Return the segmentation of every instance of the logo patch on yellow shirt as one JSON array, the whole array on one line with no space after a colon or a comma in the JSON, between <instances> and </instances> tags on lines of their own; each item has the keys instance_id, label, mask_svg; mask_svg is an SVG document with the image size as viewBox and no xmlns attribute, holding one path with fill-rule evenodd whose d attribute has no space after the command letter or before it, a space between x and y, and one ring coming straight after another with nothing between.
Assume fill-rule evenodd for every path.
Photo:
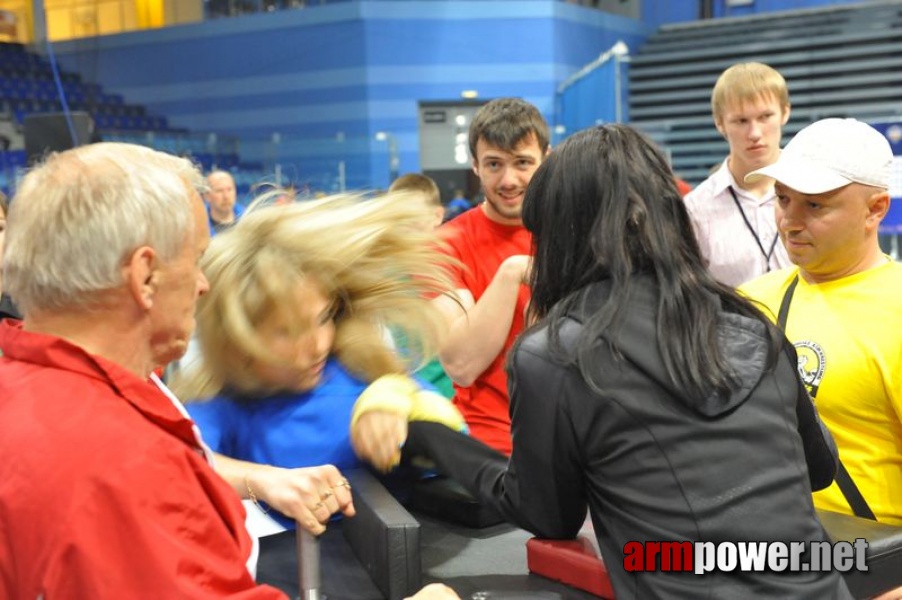
<instances>
[{"instance_id":1,"label":"logo patch on yellow shirt","mask_svg":"<svg viewBox=\"0 0 902 600\"><path fill-rule=\"evenodd\" d=\"M813 400L816 396L824 375L826 363L825 354L821 346L814 342L806 341L801 341L794 344L797 352L798 360L798 373L808 389L810 395Z\"/></svg>"}]
</instances>

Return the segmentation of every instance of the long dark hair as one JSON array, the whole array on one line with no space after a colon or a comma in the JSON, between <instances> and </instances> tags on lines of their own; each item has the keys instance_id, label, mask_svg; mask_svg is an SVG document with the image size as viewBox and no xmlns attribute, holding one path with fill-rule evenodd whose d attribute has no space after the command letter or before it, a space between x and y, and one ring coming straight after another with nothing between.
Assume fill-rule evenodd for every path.
<instances>
[{"instance_id":1,"label":"long dark hair","mask_svg":"<svg viewBox=\"0 0 902 600\"><path fill-rule=\"evenodd\" d=\"M718 345L718 325L723 311L755 318L769 325L773 361L780 337L761 312L733 290L715 281L706 269L689 218L668 163L656 146L633 128L621 125L604 125L577 132L555 149L532 177L523 205L523 223L533 233L534 260L530 280L532 290L531 315L549 325L552 351L568 362L579 364L584 379L595 388L588 363L579 359L597 347L602 332L616 353L616 336L636 275L648 275L658 286L657 329L658 344L669 376L691 395L727 394L734 386L734 376ZM563 352L558 336L560 320L583 299L580 293L587 285L609 279L611 293L585 323L574 353Z\"/></svg>"}]
</instances>

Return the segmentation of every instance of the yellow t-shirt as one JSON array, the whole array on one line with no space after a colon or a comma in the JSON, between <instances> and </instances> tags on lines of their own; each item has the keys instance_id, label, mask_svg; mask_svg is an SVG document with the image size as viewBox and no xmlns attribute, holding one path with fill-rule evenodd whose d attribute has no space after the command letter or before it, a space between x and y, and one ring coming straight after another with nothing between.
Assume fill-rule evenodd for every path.
<instances>
[{"instance_id":1,"label":"yellow t-shirt","mask_svg":"<svg viewBox=\"0 0 902 600\"><path fill-rule=\"evenodd\" d=\"M839 280L818 284L809 284L800 279L793 296L787 319L786 335L796 348L799 359L799 371L814 400L821 418L834 437L844 464L879 521L902 525L902 337L902 264L891 262ZM799 269L795 267L764 275L742 286L739 291L766 306L765 311L775 322L784 293ZM813 494L816 508L851 514L851 509L835 482L827 489Z\"/></svg>"}]
</instances>

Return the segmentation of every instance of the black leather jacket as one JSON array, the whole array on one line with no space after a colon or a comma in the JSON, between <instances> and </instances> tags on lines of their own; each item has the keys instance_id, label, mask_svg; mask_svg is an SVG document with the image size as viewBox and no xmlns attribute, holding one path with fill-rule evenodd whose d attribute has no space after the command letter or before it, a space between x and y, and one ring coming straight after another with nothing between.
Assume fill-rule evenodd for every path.
<instances>
[{"instance_id":1,"label":"black leather jacket","mask_svg":"<svg viewBox=\"0 0 902 600\"><path fill-rule=\"evenodd\" d=\"M723 314L722 347L742 382L730 397L687 397L666 374L656 340L657 289L646 279L637 285L616 344L623 358L615 360L607 343L600 343L590 365L603 392L592 391L576 368L557 365L549 356L547 327L528 331L514 348L509 368L513 445L510 461L479 443L435 424L411 423L407 451L429 455L441 469L519 526L545 538L571 538L581 529L588 509L618 600L661 598L763 598L810 599L851 598L838 572L714 572L703 575L660 572L627 572L624 568L624 545L630 541L818 541L829 540L814 512L811 491L828 486L836 470L835 449L797 377L794 351L789 343L773 368L767 368L768 341L765 324L733 314ZM559 332L566 347L574 341L587 314L570 314ZM603 298L609 286L594 283L588 297Z\"/></svg>"}]
</instances>

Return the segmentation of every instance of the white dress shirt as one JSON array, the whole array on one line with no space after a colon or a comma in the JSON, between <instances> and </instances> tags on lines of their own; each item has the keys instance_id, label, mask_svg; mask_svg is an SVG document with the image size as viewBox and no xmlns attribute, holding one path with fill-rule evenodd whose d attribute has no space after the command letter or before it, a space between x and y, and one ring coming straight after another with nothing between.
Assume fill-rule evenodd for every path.
<instances>
[{"instance_id":1,"label":"white dress shirt","mask_svg":"<svg viewBox=\"0 0 902 600\"><path fill-rule=\"evenodd\" d=\"M725 161L718 170L688 194L684 198L702 254L715 278L725 284L735 287L769 271L784 268L792 264L777 233L774 211L776 197L772 189L760 199L737 185Z\"/></svg>"}]
</instances>

